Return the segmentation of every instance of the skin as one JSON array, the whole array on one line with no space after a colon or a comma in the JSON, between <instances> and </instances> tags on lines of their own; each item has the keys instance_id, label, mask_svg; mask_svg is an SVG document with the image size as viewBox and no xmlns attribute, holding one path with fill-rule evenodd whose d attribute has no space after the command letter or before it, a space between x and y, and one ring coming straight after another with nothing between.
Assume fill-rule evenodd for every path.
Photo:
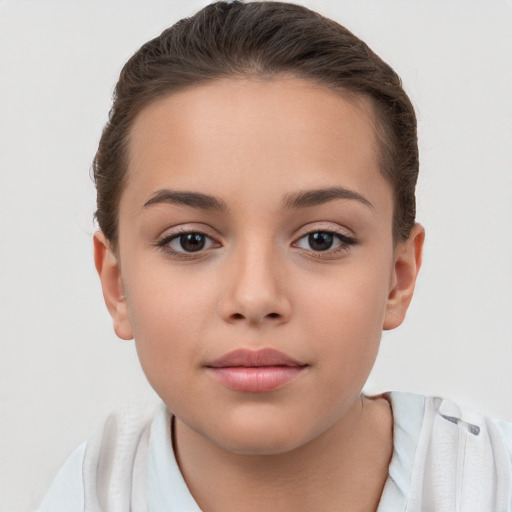
<instances>
[{"instance_id":1,"label":"skin","mask_svg":"<svg viewBox=\"0 0 512 512\"><path fill-rule=\"evenodd\" d=\"M368 100L347 97L310 82L285 77L276 80L236 79L218 81L167 96L145 107L136 118L130 135L128 179L119 204L119 246L114 252L100 231L95 236L95 261L116 333L121 339L135 338L138 355L149 382L176 417L177 457L186 483L204 511L301 510L376 510L392 452L392 413L386 400L361 398L361 391L376 358L382 330L395 328L403 321L419 270L424 233L418 224L407 241L395 245L392 238L393 191L379 170L372 109ZM207 363L237 348L275 348L307 366L295 379L279 389L263 393L247 393L230 390L207 372ZM209 194L223 203L224 211L164 201L148 202L162 189ZM340 186L361 197L335 198L309 207L286 207L283 203L291 194ZM186 253L177 237L179 229L207 235L205 249ZM327 251L313 250L308 234L330 231L341 234Z\"/></svg>"}]
</instances>

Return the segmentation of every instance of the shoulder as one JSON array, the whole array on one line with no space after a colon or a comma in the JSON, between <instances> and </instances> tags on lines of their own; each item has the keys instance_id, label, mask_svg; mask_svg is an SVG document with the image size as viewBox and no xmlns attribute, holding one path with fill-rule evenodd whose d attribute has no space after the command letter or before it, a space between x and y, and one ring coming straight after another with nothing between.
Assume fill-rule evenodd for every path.
<instances>
[{"instance_id":1,"label":"shoulder","mask_svg":"<svg viewBox=\"0 0 512 512\"><path fill-rule=\"evenodd\" d=\"M144 501L145 497L139 495L145 493L145 469L147 448L151 423L156 411L155 407L149 409L124 411L110 415L88 440L73 451L57 474L37 512L73 512L111 510L115 499L116 507L121 506L120 510L134 510L133 501Z\"/></svg>"},{"instance_id":2,"label":"shoulder","mask_svg":"<svg viewBox=\"0 0 512 512\"><path fill-rule=\"evenodd\" d=\"M508 455L512 454L512 423L507 421L493 418L479 412L472 408L458 404L451 400L439 397L429 397L412 393L398 392L392 392L386 394L392 406L395 427L419 438L427 438L432 442L441 439L466 439L466 434L472 435L469 439L478 439L479 444L487 445L488 449L497 449ZM458 436L452 436L456 432Z\"/></svg>"},{"instance_id":3,"label":"shoulder","mask_svg":"<svg viewBox=\"0 0 512 512\"><path fill-rule=\"evenodd\" d=\"M493 468L492 474L497 482L504 477L512 487L512 423L490 417L477 411L470 407L459 405L448 399L436 397L430 397L425 399L425 413L422 436L429 442L430 451L450 452L453 458L457 457L458 462L464 467L467 475L477 468L467 466L473 461L477 461L480 468L486 463ZM455 453L455 444L458 449Z\"/></svg>"},{"instance_id":4,"label":"shoulder","mask_svg":"<svg viewBox=\"0 0 512 512\"><path fill-rule=\"evenodd\" d=\"M512 459L512 422L507 422L499 419L495 419L494 421L498 429L501 433L505 442L508 451Z\"/></svg>"},{"instance_id":5,"label":"shoulder","mask_svg":"<svg viewBox=\"0 0 512 512\"><path fill-rule=\"evenodd\" d=\"M60 469L55 477L37 512L56 512L63 511L78 512L84 509L83 483L82 476L82 466L86 447L86 443L84 442L74 450Z\"/></svg>"},{"instance_id":6,"label":"shoulder","mask_svg":"<svg viewBox=\"0 0 512 512\"><path fill-rule=\"evenodd\" d=\"M503 511L512 511L512 424L504 421L492 419L470 408L459 405L448 399L399 393L390 393L395 416L395 427L412 433L414 453L409 454L412 459L412 469L410 477L410 501L408 511L426 510Z\"/></svg>"}]
</instances>

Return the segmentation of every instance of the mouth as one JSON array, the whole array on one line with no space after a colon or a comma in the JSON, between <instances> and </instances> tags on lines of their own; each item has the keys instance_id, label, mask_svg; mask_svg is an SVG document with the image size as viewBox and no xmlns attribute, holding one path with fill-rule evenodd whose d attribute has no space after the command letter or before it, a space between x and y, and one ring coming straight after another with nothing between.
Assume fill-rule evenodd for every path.
<instances>
[{"instance_id":1,"label":"mouth","mask_svg":"<svg viewBox=\"0 0 512 512\"><path fill-rule=\"evenodd\" d=\"M235 391L250 393L263 393L279 389L293 380L307 369L309 365L300 362L279 351L272 349L263 349L255 351L246 349L239 349L226 354L206 365L208 372L226 387Z\"/></svg>"}]
</instances>

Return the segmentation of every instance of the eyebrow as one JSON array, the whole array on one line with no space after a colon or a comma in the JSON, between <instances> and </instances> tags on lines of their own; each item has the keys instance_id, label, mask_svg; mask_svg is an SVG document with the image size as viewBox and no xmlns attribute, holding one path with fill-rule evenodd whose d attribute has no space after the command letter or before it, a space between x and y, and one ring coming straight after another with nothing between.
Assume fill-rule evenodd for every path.
<instances>
[{"instance_id":1,"label":"eyebrow","mask_svg":"<svg viewBox=\"0 0 512 512\"><path fill-rule=\"evenodd\" d=\"M326 188L316 189L289 194L285 196L283 203L285 209L293 209L306 208L321 205L336 199L349 200L355 200L370 208L373 208L373 204L362 195L355 191L342 187L330 187ZM183 191L175 191L168 189L161 189L154 193L152 197L144 203L144 208L159 204L167 204L182 205L200 209L224 212L228 210L227 204L223 200L213 196L197 192Z\"/></svg>"},{"instance_id":2,"label":"eyebrow","mask_svg":"<svg viewBox=\"0 0 512 512\"><path fill-rule=\"evenodd\" d=\"M163 203L169 204L182 205L205 210L214 210L222 212L227 211L227 204L222 200L206 194L196 192L182 191L175 191L167 189L157 190L150 200L144 202L144 208Z\"/></svg>"},{"instance_id":3,"label":"eyebrow","mask_svg":"<svg viewBox=\"0 0 512 512\"><path fill-rule=\"evenodd\" d=\"M306 208L321 205L336 199L349 200L354 200L359 202L370 208L374 208L371 202L358 192L342 187L329 187L320 189L310 190L290 194L285 197L284 205L286 209Z\"/></svg>"}]
</instances>

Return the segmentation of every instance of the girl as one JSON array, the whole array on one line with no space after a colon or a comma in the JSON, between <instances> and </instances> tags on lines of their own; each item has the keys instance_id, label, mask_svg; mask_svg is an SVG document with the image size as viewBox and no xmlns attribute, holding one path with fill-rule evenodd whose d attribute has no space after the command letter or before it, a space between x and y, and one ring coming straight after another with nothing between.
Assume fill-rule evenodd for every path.
<instances>
[{"instance_id":1,"label":"girl","mask_svg":"<svg viewBox=\"0 0 512 512\"><path fill-rule=\"evenodd\" d=\"M143 46L125 65L117 85L113 107L94 161L99 231L94 235L95 262L116 334L123 339L134 338L143 371L164 404L153 417L113 417L68 459L41 505L40 511L98 510L205 511L454 511L512 510L511 426L465 410L446 400L399 393L367 397L361 391L375 360L382 332L403 323L421 263L424 229L415 222L415 191L418 161L415 113L396 73L347 29L305 8L276 2L218 2L183 20Z\"/></svg>"}]
</instances>

